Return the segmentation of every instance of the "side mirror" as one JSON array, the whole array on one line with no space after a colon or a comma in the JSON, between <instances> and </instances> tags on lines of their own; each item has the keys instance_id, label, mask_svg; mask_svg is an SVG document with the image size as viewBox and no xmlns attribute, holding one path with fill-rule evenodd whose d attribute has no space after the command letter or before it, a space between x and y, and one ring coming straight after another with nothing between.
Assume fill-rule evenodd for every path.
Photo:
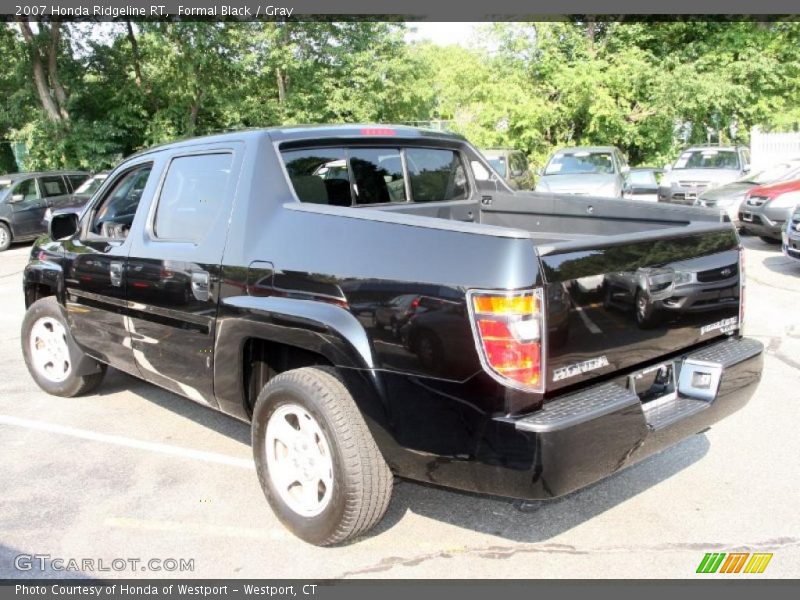
<instances>
[{"instance_id":1,"label":"side mirror","mask_svg":"<svg viewBox=\"0 0 800 600\"><path fill-rule=\"evenodd\" d=\"M744 173L749 173L751 169L751 165L749 163L745 163L743 169Z\"/></svg>"},{"instance_id":2,"label":"side mirror","mask_svg":"<svg viewBox=\"0 0 800 600\"><path fill-rule=\"evenodd\" d=\"M53 215L50 221L48 229L49 235L53 240L59 240L67 238L75 234L78 230L79 221L76 213L68 212L70 213L62 213Z\"/></svg>"},{"instance_id":3,"label":"side mirror","mask_svg":"<svg viewBox=\"0 0 800 600\"><path fill-rule=\"evenodd\" d=\"M523 171L518 169L516 170L512 170L511 172L511 176L514 177L520 177L523 173Z\"/></svg>"},{"instance_id":4,"label":"side mirror","mask_svg":"<svg viewBox=\"0 0 800 600\"><path fill-rule=\"evenodd\" d=\"M630 172L630 166L626 165L625 165L621 168L621 172L624 174L626 174Z\"/></svg>"},{"instance_id":5,"label":"side mirror","mask_svg":"<svg viewBox=\"0 0 800 600\"><path fill-rule=\"evenodd\" d=\"M24 195L22 194L14 194L10 197L9 202L14 203L20 202L24 200Z\"/></svg>"},{"instance_id":6,"label":"side mirror","mask_svg":"<svg viewBox=\"0 0 800 600\"><path fill-rule=\"evenodd\" d=\"M668 163L664 166L664 170L665 172L669 172L672 168L672 165Z\"/></svg>"},{"instance_id":7,"label":"side mirror","mask_svg":"<svg viewBox=\"0 0 800 600\"><path fill-rule=\"evenodd\" d=\"M539 168L535 170L535 174L538 176L543 176L544 174L544 170L543 168Z\"/></svg>"}]
</instances>

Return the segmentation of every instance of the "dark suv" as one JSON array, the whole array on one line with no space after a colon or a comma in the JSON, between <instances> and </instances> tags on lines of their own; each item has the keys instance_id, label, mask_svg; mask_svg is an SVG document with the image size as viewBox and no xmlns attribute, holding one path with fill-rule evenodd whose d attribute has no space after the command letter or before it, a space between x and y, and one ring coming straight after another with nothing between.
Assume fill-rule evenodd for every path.
<instances>
[{"instance_id":1,"label":"dark suv","mask_svg":"<svg viewBox=\"0 0 800 600\"><path fill-rule=\"evenodd\" d=\"M0 176L0 251L6 250L13 241L23 241L35 238L46 231L46 224L42 222L45 212L52 204L51 198L70 194L80 186L88 177L89 173L74 171L19 173Z\"/></svg>"}]
</instances>

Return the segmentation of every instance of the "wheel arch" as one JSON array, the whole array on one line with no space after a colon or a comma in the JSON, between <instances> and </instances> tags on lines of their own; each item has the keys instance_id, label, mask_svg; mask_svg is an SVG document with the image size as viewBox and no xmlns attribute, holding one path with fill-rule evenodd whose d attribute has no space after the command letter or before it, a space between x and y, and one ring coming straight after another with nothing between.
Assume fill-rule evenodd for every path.
<instances>
[{"instance_id":1,"label":"wheel arch","mask_svg":"<svg viewBox=\"0 0 800 600\"><path fill-rule=\"evenodd\" d=\"M222 411L240 418L249 419L252 403L261 387L272 375L291 369L305 366L324 365L336 368L350 388L360 408L374 414L374 403L367 398L382 397L380 377L375 370L375 357L367 332L355 316L344 308L323 302L277 297L261 297L242 296L223 300L218 320L215 344L214 379L215 394ZM256 380L252 380L255 361L263 363L257 367ZM363 403L371 404L369 409Z\"/></svg>"},{"instance_id":2,"label":"wheel arch","mask_svg":"<svg viewBox=\"0 0 800 600\"><path fill-rule=\"evenodd\" d=\"M23 276L23 285L25 304L26 309L39 299L49 296L56 296L59 302L63 305L64 276L61 266L51 262L34 259L25 268Z\"/></svg>"}]
</instances>

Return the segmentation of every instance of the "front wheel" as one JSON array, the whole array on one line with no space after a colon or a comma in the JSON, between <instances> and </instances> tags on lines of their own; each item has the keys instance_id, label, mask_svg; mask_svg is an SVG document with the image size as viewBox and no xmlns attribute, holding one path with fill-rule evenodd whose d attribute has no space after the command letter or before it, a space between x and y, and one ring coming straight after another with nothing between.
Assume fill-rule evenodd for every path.
<instances>
[{"instance_id":1,"label":"front wheel","mask_svg":"<svg viewBox=\"0 0 800 600\"><path fill-rule=\"evenodd\" d=\"M333 369L322 367L306 367L285 372L273 378L260 393L253 412L252 441L256 469L262 489L275 514L290 531L307 542L322 546L337 544L365 533L381 520L389 504L393 485L392 475L352 397Z\"/></svg>"},{"instance_id":2,"label":"front wheel","mask_svg":"<svg viewBox=\"0 0 800 600\"><path fill-rule=\"evenodd\" d=\"M96 363L92 366L93 372L85 375L78 375L77 365L95 362L83 353L72 341L60 306L55 297L50 296L38 300L28 308L22 323L21 342L25 363L33 379L42 390L56 396L71 397L90 392L100 384L106 371L106 364Z\"/></svg>"},{"instance_id":3,"label":"front wheel","mask_svg":"<svg viewBox=\"0 0 800 600\"><path fill-rule=\"evenodd\" d=\"M0 252L7 250L10 246L12 241L12 235L9 227L4 223L0 222Z\"/></svg>"}]
</instances>

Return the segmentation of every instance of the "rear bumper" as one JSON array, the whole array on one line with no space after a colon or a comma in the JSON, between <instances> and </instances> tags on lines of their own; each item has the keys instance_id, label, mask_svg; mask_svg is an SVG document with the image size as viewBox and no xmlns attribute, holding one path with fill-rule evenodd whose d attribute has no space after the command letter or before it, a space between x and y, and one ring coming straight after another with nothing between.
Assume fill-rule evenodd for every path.
<instances>
[{"instance_id":1,"label":"rear bumper","mask_svg":"<svg viewBox=\"0 0 800 600\"><path fill-rule=\"evenodd\" d=\"M747 338L730 338L675 359L676 373L686 366L686 361L719 366L719 384L713 397L702 399L681 392L672 400L645 408L634 391L628 389L628 375L546 402L541 410L520 418L499 417L492 420L489 430L484 432L483 450L469 464L439 463L435 482L442 485L501 496L526 499L544 499L557 497L585 487L701 431L744 406L753 394L760 379L763 365L763 344Z\"/></svg>"}]
</instances>

